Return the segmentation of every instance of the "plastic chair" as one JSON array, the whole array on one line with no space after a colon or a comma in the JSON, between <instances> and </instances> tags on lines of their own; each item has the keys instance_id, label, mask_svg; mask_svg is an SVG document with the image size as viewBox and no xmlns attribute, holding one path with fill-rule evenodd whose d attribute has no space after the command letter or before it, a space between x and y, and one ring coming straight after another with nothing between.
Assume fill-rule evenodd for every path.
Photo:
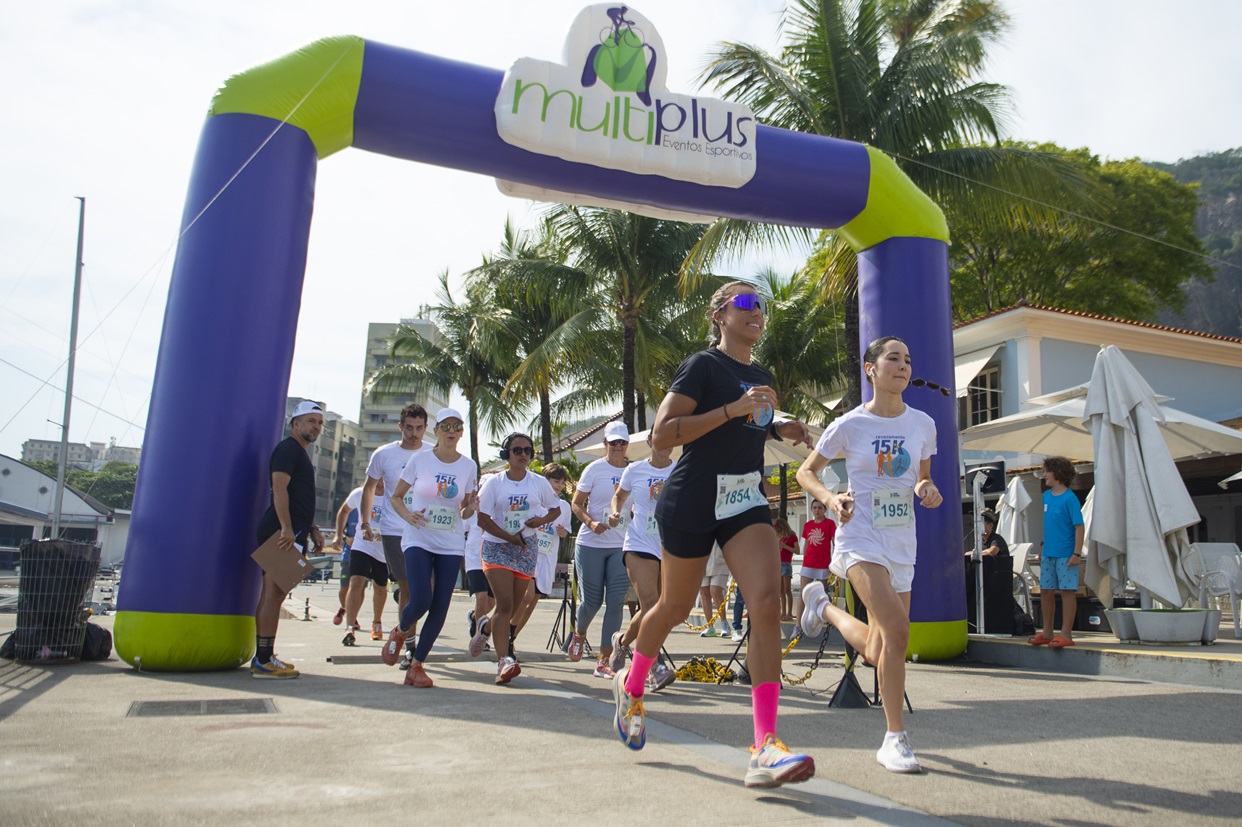
<instances>
[{"instance_id":1,"label":"plastic chair","mask_svg":"<svg viewBox=\"0 0 1242 827\"><path fill-rule=\"evenodd\" d=\"M1242 620L1239 616L1239 602L1242 597L1242 552L1235 543L1194 543L1191 548L1199 555L1201 568L1200 573L1200 590L1207 595L1218 599L1229 596L1234 625L1234 639L1242 638Z\"/></svg>"},{"instance_id":2,"label":"plastic chair","mask_svg":"<svg viewBox=\"0 0 1242 827\"><path fill-rule=\"evenodd\" d=\"M1034 547L1034 543L1016 543L1011 548L1011 563L1013 571L1014 586L1013 591L1015 598L1023 597L1022 607L1025 612L1033 615L1033 606L1031 598L1031 587L1037 584L1037 579L1030 579L1029 558L1030 552Z\"/></svg>"}]
</instances>

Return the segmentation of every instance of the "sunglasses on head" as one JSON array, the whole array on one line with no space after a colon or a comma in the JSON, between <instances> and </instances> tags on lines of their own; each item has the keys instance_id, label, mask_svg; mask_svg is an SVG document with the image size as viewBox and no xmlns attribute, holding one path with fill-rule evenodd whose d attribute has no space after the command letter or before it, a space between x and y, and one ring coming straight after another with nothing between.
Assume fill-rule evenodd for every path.
<instances>
[{"instance_id":1,"label":"sunglasses on head","mask_svg":"<svg viewBox=\"0 0 1242 827\"><path fill-rule=\"evenodd\" d=\"M510 454L517 455L528 455L533 456L534 452L534 448L531 446L515 446L508 449Z\"/></svg>"},{"instance_id":2,"label":"sunglasses on head","mask_svg":"<svg viewBox=\"0 0 1242 827\"><path fill-rule=\"evenodd\" d=\"M910 381L911 386L920 387L926 386L934 391L938 390L943 396L947 397L951 395L951 391L946 387L940 385L920 378L915 378Z\"/></svg>"},{"instance_id":3,"label":"sunglasses on head","mask_svg":"<svg viewBox=\"0 0 1242 827\"><path fill-rule=\"evenodd\" d=\"M766 313L766 308L767 302L759 295L752 293L739 293L727 299L722 307L731 305L743 311L749 311L757 309L762 313Z\"/></svg>"},{"instance_id":4,"label":"sunglasses on head","mask_svg":"<svg viewBox=\"0 0 1242 827\"><path fill-rule=\"evenodd\" d=\"M464 423L459 423L445 422L437 425L437 428L442 431L448 433L460 433L464 431Z\"/></svg>"}]
</instances>

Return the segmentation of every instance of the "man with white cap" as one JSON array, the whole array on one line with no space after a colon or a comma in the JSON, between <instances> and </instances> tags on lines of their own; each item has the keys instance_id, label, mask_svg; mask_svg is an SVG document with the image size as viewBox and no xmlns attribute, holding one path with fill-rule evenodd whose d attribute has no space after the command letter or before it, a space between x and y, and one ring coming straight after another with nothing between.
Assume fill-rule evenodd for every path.
<instances>
[{"instance_id":1,"label":"man with white cap","mask_svg":"<svg viewBox=\"0 0 1242 827\"><path fill-rule=\"evenodd\" d=\"M581 660L589 625L601 607L606 606L595 676L610 678L613 674L609 665L613 634L620 629L625 600L630 584L622 549L628 518L623 516L615 527L609 524L612 498L627 465L626 453L630 439L628 428L621 422L609 422L604 431L606 457L591 463L583 470L572 500L572 510L582 523L576 542L575 563L583 594L573 633L567 645L567 653L572 661Z\"/></svg>"},{"instance_id":2,"label":"man with white cap","mask_svg":"<svg viewBox=\"0 0 1242 827\"><path fill-rule=\"evenodd\" d=\"M315 500L315 470L306 450L321 434L324 421L323 410L318 404L307 400L299 403L293 411L290 423L291 436L278 443L269 460L271 503L261 519L256 536L260 545L278 533L280 548L305 550L308 538L317 554L324 548L324 539L314 522ZM251 677L265 679L291 679L300 676L298 670L278 659L273 652L280 611L285 595L284 590L264 573L256 613L256 653L251 662Z\"/></svg>"}]
</instances>

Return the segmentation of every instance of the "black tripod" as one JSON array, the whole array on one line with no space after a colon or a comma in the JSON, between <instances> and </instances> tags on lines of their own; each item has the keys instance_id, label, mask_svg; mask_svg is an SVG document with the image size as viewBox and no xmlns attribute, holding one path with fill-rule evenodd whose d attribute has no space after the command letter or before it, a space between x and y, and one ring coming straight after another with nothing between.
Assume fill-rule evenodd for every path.
<instances>
[{"instance_id":1,"label":"black tripod","mask_svg":"<svg viewBox=\"0 0 1242 827\"><path fill-rule=\"evenodd\" d=\"M730 659L726 665L726 675L734 662L738 662L740 667L748 673L748 670L744 662L738 660L738 656L741 649L747 643L750 632L750 623L747 619L745 632L735 648ZM821 641L820 645L812 665L811 670L818 668L821 659L830 636L831 627L826 626ZM720 683L725 679L722 677L716 682Z\"/></svg>"},{"instance_id":2,"label":"black tripod","mask_svg":"<svg viewBox=\"0 0 1242 827\"><path fill-rule=\"evenodd\" d=\"M565 650L569 635L573 631L576 618L576 591L570 588L568 572L562 572L556 576L561 581L564 595L547 644L548 651Z\"/></svg>"},{"instance_id":3,"label":"black tripod","mask_svg":"<svg viewBox=\"0 0 1242 827\"><path fill-rule=\"evenodd\" d=\"M869 708L882 705L878 683L878 669L873 668L873 696L870 700L860 686L854 673L857 664L862 657L847 641L845 647L846 672L839 682L829 703L830 708ZM867 618L866 608L854 593L851 584L846 582L846 607L853 616L865 622ZM914 713L907 693L902 693L908 711Z\"/></svg>"}]
</instances>

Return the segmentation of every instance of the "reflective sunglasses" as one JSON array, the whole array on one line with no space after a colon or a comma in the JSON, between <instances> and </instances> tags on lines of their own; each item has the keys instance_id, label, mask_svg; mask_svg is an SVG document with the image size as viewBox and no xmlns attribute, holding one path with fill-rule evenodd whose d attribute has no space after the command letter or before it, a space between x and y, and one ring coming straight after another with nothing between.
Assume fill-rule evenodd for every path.
<instances>
[{"instance_id":1,"label":"reflective sunglasses","mask_svg":"<svg viewBox=\"0 0 1242 827\"><path fill-rule=\"evenodd\" d=\"M917 387L921 387L925 386L934 391L938 390L943 396L947 397L952 395L951 391L946 387L940 385L920 378L915 378L910 381L910 385Z\"/></svg>"},{"instance_id":2,"label":"reflective sunglasses","mask_svg":"<svg viewBox=\"0 0 1242 827\"><path fill-rule=\"evenodd\" d=\"M531 446L515 446L508 449L510 454L517 455L525 455L534 456L534 448Z\"/></svg>"},{"instance_id":3,"label":"reflective sunglasses","mask_svg":"<svg viewBox=\"0 0 1242 827\"><path fill-rule=\"evenodd\" d=\"M726 300L721 308L731 305L743 311L749 311L757 309L762 313L766 313L767 303L763 297L753 293L739 293Z\"/></svg>"},{"instance_id":4,"label":"reflective sunglasses","mask_svg":"<svg viewBox=\"0 0 1242 827\"><path fill-rule=\"evenodd\" d=\"M607 441L606 444L611 447L625 446L629 444L628 441L622 440L614 440L610 441Z\"/></svg>"},{"instance_id":5,"label":"reflective sunglasses","mask_svg":"<svg viewBox=\"0 0 1242 827\"><path fill-rule=\"evenodd\" d=\"M456 423L446 422L436 425L437 429L447 433L460 433L464 431L464 423Z\"/></svg>"}]
</instances>

